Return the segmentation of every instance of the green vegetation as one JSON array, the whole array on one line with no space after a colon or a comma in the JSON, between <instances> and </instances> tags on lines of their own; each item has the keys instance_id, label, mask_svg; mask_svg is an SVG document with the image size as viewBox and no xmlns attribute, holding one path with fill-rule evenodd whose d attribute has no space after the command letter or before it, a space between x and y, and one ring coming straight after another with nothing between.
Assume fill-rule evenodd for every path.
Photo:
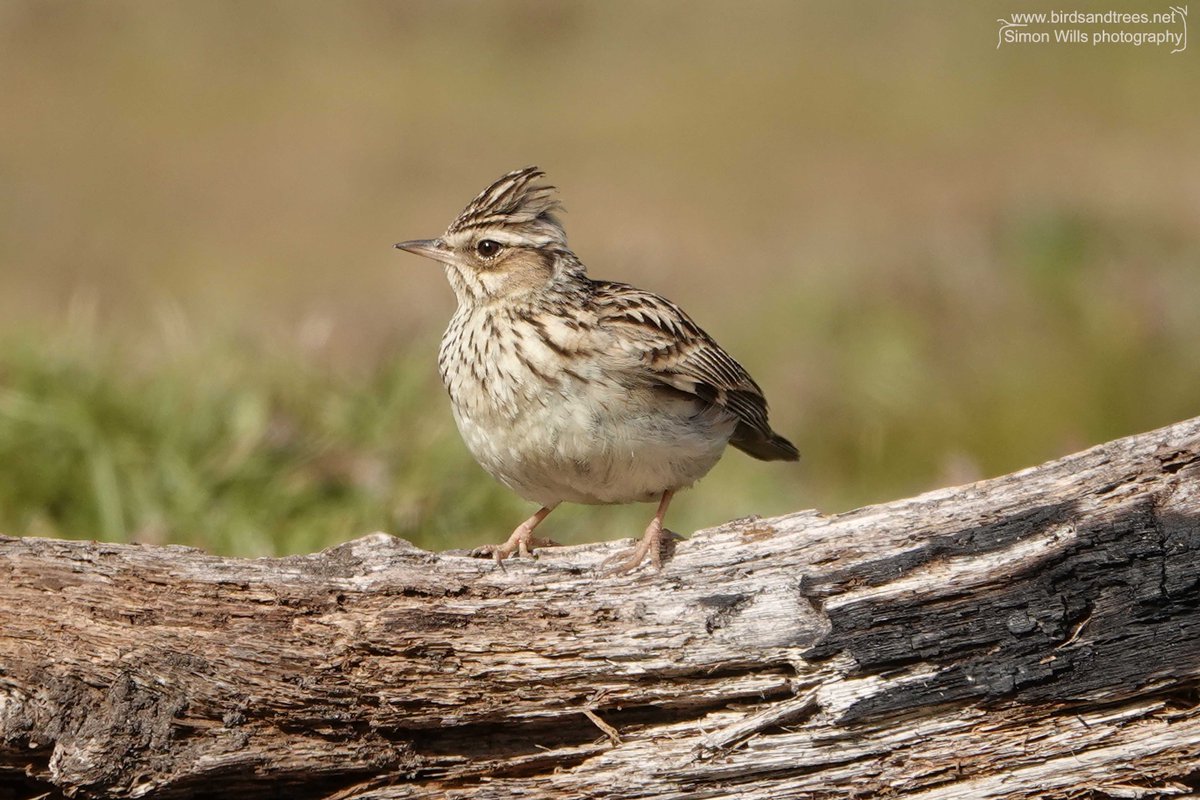
<instances>
[{"instance_id":1,"label":"green vegetation","mask_svg":"<svg viewBox=\"0 0 1200 800\"><path fill-rule=\"evenodd\" d=\"M800 465L761 464L731 452L705 481L674 503L668 523L681 533L751 513L844 509L1013 469L1200 413L1200 247L1195 214L1200 172L1200 118L1188 56L1140 49L995 48L994 18L1013 12L1011 4L857 6L786 3L343 3L7 3L0 12L0 66L5 123L0 126L0 533L183 543L235 554L301 553L380 529L437 549L499 541L531 510L475 466L458 437L434 366L437 340L453 305L437 268L390 251L391 241L435 234L486 180L536 161L563 190L570 241L595 275L639 284L680 302L748 367L771 399L775 426L802 449ZM652 508L562 508L545 527L565 543L640 534Z\"/></svg>"},{"instance_id":2,"label":"green vegetation","mask_svg":"<svg viewBox=\"0 0 1200 800\"><path fill-rule=\"evenodd\" d=\"M304 552L372 530L386 529L433 546L454 541L454 533L469 532L481 519L515 517L521 512L474 475L467 455L455 446L452 423L434 409L426 371L398 358L351 379L297 360L234 346L178 354L139 370L119 355L79 343L6 346L0 359L0 462L10 466L0 492L4 529L51 536L87 536L112 540L173 541L238 554Z\"/></svg>"}]
</instances>

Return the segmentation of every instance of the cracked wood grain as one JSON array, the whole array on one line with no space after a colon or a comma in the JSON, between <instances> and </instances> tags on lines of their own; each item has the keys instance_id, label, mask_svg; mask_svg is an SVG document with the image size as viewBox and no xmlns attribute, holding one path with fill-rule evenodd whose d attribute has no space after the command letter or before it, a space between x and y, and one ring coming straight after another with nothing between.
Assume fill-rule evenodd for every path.
<instances>
[{"instance_id":1,"label":"cracked wood grain","mask_svg":"<svg viewBox=\"0 0 1200 800\"><path fill-rule=\"evenodd\" d=\"M38 795L87 797L510 798L960 798L1175 797L1200 792L1200 611L1200 418L1115 442L1008 476L832 516L809 512L733 522L694 534L661 572L599 579L595 569L620 543L556 549L503 570L460 553L431 554L380 533L301 558L237 560L186 549L0 537L0 798Z\"/></svg>"}]
</instances>

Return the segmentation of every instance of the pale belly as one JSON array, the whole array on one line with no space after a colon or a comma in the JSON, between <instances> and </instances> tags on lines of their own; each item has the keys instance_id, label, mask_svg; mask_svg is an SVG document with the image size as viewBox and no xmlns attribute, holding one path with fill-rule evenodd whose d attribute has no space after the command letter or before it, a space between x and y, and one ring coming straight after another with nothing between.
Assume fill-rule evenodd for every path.
<instances>
[{"instance_id":1,"label":"pale belly","mask_svg":"<svg viewBox=\"0 0 1200 800\"><path fill-rule=\"evenodd\" d=\"M736 422L718 409L702 410L699 404L679 397L665 397L649 389L628 390L617 386L600 388L591 383L587 400L582 399L577 387L568 384L543 394L511 399L503 409L473 392L475 402L453 402L454 415L461 434L473 456L490 474L524 498L548 507L559 502L594 504L621 503L657 500L664 491L686 488L705 475L721 457Z\"/></svg>"}]
</instances>

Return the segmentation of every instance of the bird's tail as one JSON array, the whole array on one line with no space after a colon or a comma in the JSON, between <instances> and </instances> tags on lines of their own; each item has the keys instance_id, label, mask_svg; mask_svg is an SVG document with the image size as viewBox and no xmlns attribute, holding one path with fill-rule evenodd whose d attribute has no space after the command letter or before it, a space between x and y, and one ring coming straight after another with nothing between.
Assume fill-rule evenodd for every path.
<instances>
[{"instance_id":1,"label":"bird's tail","mask_svg":"<svg viewBox=\"0 0 1200 800\"><path fill-rule=\"evenodd\" d=\"M772 431L767 435L744 424L739 424L730 441L731 445L757 459L767 461L779 460L790 461L797 461L800 457L798 450L790 441Z\"/></svg>"}]
</instances>

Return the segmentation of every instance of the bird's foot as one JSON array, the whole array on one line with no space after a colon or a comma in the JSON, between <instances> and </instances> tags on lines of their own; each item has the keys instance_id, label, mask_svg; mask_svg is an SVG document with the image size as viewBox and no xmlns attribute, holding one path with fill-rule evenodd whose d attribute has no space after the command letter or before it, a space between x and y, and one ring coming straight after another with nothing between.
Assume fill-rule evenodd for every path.
<instances>
[{"instance_id":1,"label":"bird's foot","mask_svg":"<svg viewBox=\"0 0 1200 800\"><path fill-rule=\"evenodd\" d=\"M546 538L532 536L532 531L523 525L515 530L503 544L486 545L473 549L470 556L483 558L491 557L503 568L503 560L515 555L532 558L535 548L560 546L559 542Z\"/></svg>"},{"instance_id":2,"label":"bird's foot","mask_svg":"<svg viewBox=\"0 0 1200 800\"><path fill-rule=\"evenodd\" d=\"M647 529L643 537L633 549L625 553L619 553L604 560L601 564L602 573L606 576L624 575L634 570L649 556L650 562L656 570L661 570L664 563L672 557L676 542L685 538L680 535L663 527L655 520Z\"/></svg>"}]
</instances>

